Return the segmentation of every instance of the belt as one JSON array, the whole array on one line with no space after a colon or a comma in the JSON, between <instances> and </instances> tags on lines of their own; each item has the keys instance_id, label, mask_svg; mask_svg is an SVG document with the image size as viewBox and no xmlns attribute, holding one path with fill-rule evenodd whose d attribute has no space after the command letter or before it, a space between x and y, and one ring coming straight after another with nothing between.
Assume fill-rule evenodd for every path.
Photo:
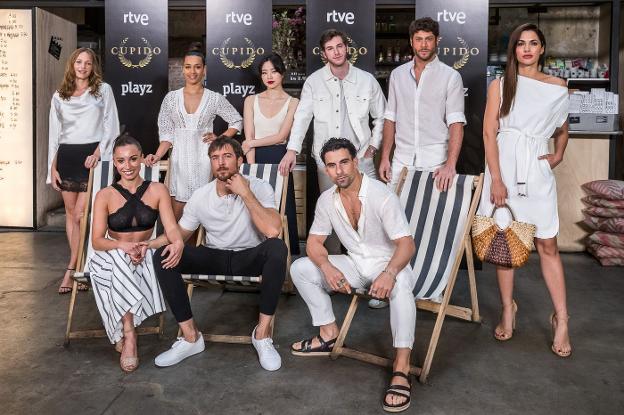
<instances>
[{"instance_id":1,"label":"belt","mask_svg":"<svg viewBox=\"0 0 624 415\"><path fill-rule=\"evenodd\" d=\"M515 128L503 128L499 130L499 134L513 134L519 138L516 144L516 182L519 196L528 197L528 180L529 172L535 167L534 165L539 156L538 154L538 144L548 142L550 137L545 137L535 136Z\"/></svg>"}]
</instances>

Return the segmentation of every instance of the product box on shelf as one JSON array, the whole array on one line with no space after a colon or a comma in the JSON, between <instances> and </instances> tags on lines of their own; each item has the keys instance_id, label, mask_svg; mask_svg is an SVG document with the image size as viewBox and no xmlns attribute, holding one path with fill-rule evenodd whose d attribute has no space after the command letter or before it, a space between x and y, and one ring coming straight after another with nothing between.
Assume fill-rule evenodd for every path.
<instances>
[{"instance_id":1,"label":"product box on shelf","mask_svg":"<svg viewBox=\"0 0 624 415\"><path fill-rule=\"evenodd\" d=\"M570 113L568 118L569 124L569 129L572 131L596 131L601 132L618 131L618 114L606 114L584 113Z\"/></svg>"}]
</instances>

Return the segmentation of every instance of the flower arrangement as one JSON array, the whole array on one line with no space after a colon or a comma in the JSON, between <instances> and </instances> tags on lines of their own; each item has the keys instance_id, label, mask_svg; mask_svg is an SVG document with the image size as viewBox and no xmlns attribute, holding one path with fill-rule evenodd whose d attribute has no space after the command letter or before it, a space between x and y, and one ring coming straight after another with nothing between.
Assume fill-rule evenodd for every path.
<instances>
[{"instance_id":1,"label":"flower arrangement","mask_svg":"<svg viewBox=\"0 0 624 415\"><path fill-rule=\"evenodd\" d=\"M287 70L294 70L303 69L305 62L305 15L303 6L293 11L288 9L277 10L273 13L272 32L272 47L273 51L281 56L285 64Z\"/></svg>"}]
</instances>

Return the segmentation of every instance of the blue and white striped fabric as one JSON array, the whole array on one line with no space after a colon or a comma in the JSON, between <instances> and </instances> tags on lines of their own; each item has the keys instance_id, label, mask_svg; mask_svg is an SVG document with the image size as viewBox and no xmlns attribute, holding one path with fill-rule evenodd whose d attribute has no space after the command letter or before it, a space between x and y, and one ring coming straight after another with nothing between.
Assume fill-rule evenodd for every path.
<instances>
[{"instance_id":1,"label":"blue and white striped fabric","mask_svg":"<svg viewBox=\"0 0 624 415\"><path fill-rule=\"evenodd\" d=\"M241 174L249 176L254 176L270 183L273 188L275 195L275 202L281 214L285 208L285 202L283 207L282 204L282 195L285 188L284 183L286 178L279 173L279 164L243 164L240 169Z\"/></svg>"},{"instance_id":2,"label":"blue and white striped fabric","mask_svg":"<svg viewBox=\"0 0 624 415\"><path fill-rule=\"evenodd\" d=\"M283 214L285 210L285 198L283 197L286 190L285 182L285 177L279 174L278 164L243 164L240 168L240 173L244 175L251 176L267 181L273 187L276 205L280 213ZM218 285L223 283L227 284L246 285L253 283L260 283L263 276L236 276L216 275L182 274L183 279L190 282L194 281L211 283Z\"/></svg>"},{"instance_id":3,"label":"blue and white striped fabric","mask_svg":"<svg viewBox=\"0 0 624 415\"><path fill-rule=\"evenodd\" d=\"M450 188L445 193L437 190L431 172L424 172L409 168L400 196L401 205L404 209L416 246L416 253L410 264L417 278L414 293L417 299L433 298L441 295L447 284L456 258L463 246L463 237L466 229L469 209L472 197L472 191L474 176L466 175L456 175Z\"/></svg>"}]
</instances>

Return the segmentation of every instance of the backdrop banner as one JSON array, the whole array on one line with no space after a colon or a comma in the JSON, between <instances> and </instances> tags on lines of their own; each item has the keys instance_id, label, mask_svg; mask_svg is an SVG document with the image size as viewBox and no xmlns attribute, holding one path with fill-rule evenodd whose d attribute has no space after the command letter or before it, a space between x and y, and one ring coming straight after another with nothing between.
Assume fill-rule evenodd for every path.
<instances>
[{"instance_id":1,"label":"backdrop banner","mask_svg":"<svg viewBox=\"0 0 624 415\"><path fill-rule=\"evenodd\" d=\"M162 100L168 91L168 0L107 0L105 10L105 80L113 88L122 128L142 143L144 155L155 152L159 142L158 138L157 119Z\"/></svg>"},{"instance_id":2,"label":"backdrop banner","mask_svg":"<svg viewBox=\"0 0 624 415\"><path fill-rule=\"evenodd\" d=\"M306 73L310 74L324 65L320 53L319 39L323 31L332 28L345 32L349 38L349 58L352 64L362 69L374 74L375 70L375 0L355 0L338 2L334 0L306 0Z\"/></svg>"},{"instance_id":3,"label":"backdrop banner","mask_svg":"<svg viewBox=\"0 0 624 415\"><path fill-rule=\"evenodd\" d=\"M263 56L272 53L272 0L232 0L225 2L206 0L207 33L206 38L206 56L207 70L206 87L225 96L241 115L243 114L243 104L245 97L259 92L263 89L258 70L258 62ZM222 119L216 119L214 129L215 134L223 132L228 127Z\"/></svg>"},{"instance_id":4,"label":"backdrop banner","mask_svg":"<svg viewBox=\"0 0 624 415\"><path fill-rule=\"evenodd\" d=\"M482 120L484 112L487 92L486 78L487 66L488 18L488 0L416 0L416 17L430 17L439 22L440 26L440 40L438 50L438 55L440 60L459 71L462 77L465 91L465 113L467 121L467 125L464 130L464 139L457 167L458 173L476 174L484 171L484 151L482 135Z\"/></svg>"}]
</instances>

